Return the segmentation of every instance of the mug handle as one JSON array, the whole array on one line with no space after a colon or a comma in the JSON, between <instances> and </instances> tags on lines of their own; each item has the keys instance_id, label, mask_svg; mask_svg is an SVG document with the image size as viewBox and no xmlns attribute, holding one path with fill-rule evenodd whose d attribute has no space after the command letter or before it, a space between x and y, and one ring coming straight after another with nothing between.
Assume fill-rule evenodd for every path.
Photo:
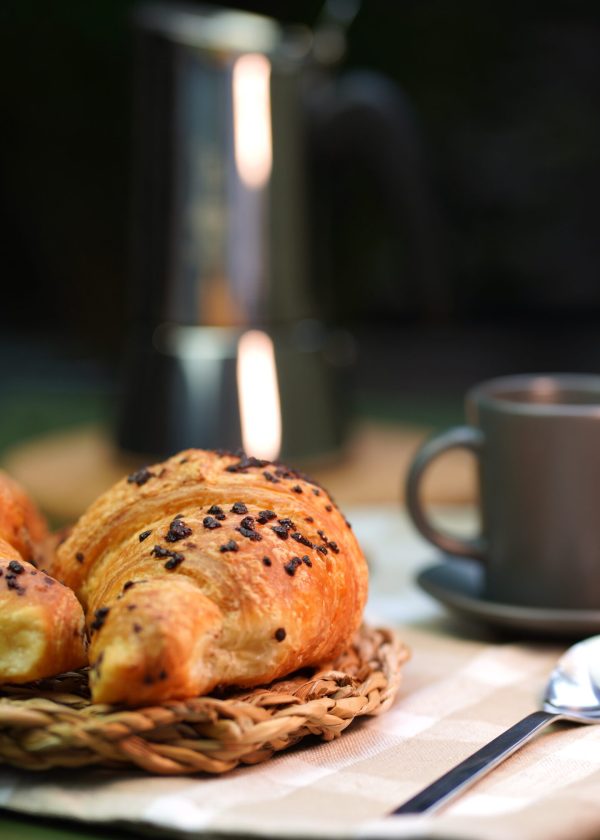
<instances>
[{"instance_id":1,"label":"mug handle","mask_svg":"<svg viewBox=\"0 0 600 840\"><path fill-rule=\"evenodd\" d=\"M483 432L468 426L462 426L453 428L434 437L425 443L416 454L408 473L406 484L406 506L414 524L423 537L446 553L484 561L486 545L482 536L462 539L440 531L434 526L422 506L420 499L420 484L425 471L431 461L447 451L458 448L464 448L476 455L480 454L484 441Z\"/></svg>"}]
</instances>

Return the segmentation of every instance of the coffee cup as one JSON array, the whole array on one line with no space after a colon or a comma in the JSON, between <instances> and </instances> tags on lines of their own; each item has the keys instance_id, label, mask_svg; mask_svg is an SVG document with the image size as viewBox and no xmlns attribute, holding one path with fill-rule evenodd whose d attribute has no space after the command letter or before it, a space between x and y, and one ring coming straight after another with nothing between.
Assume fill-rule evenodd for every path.
<instances>
[{"instance_id":1,"label":"coffee cup","mask_svg":"<svg viewBox=\"0 0 600 840\"><path fill-rule=\"evenodd\" d=\"M466 414L468 425L452 428L427 441L417 453L408 472L406 492L407 509L416 527L425 538L446 553L474 559L484 565L484 598L500 603L544 608L600 610L600 375L562 374L509 375L476 385L466 395ZM421 482L430 462L448 450L462 447L473 453L477 459L481 534L463 540L437 528L421 501Z\"/></svg>"}]
</instances>

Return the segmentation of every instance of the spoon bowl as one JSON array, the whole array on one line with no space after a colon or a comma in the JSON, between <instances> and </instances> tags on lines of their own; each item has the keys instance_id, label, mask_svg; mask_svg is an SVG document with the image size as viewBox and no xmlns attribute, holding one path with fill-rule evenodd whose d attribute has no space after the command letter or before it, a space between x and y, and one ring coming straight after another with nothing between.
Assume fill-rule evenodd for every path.
<instances>
[{"instance_id":1,"label":"spoon bowl","mask_svg":"<svg viewBox=\"0 0 600 840\"><path fill-rule=\"evenodd\" d=\"M564 719L582 723L598 723L600 716L600 636L593 636L574 645L563 654L551 674L546 688L543 707L545 711L559 715Z\"/></svg>"},{"instance_id":2,"label":"spoon bowl","mask_svg":"<svg viewBox=\"0 0 600 840\"><path fill-rule=\"evenodd\" d=\"M568 649L558 661L550 676L545 690L542 709L527 716L453 768L415 796L393 811L393 815L421 813L436 810L473 784L529 740L542 729L552 723L562 720L584 724L600 724L600 634L577 643Z\"/></svg>"}]
</instances>

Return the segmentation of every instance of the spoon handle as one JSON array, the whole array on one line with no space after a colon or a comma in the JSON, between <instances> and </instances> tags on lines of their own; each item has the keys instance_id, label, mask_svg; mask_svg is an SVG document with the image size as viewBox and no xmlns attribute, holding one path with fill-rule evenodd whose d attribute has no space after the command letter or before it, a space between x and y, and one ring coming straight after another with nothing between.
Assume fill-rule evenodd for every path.
<instances>
[{"instance_id":1,"label":"spoon handle","mask_svg":"<svg viewBox=\"0 0 600 840\"><path fill-rule=\"evenodd\" d=\"M561 717L560 714L542 711L536 711L521 720L450 770L418 794L393 811L391 815L422 813L439 807L453 797L467 788L523 745L535 734L550 723Z\"/></svg>"}]
</instances>

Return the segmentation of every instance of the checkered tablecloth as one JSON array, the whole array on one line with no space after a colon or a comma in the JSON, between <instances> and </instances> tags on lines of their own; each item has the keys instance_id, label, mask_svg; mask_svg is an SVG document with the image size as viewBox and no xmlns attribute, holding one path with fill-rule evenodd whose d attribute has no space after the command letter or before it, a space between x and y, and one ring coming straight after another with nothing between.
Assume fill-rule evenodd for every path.
<instances>
[{"instance_id":1,"label":"checkered tablecloth","mask_svg":"<svg viewBox=\"0 0 600 840\"><path fill-rule=\"evenodd\" d=\"M386 817L392 809L538 706L547 677L564 645L493 640L484 629L452 621L430 598L416 591L412 582L417 567L433 559L431 551L414 534L398 511L354 511L353 521L372 567L372 594L367 617L372 622L394 624L413 651L396 705L380 717L355 723L337 741L298 747L259 766L242 768L220 778L150 778L139 773L116 776L109 771L62 772L42 776L5 770L0 774L0 805L21 811L103 822L114 820L171 833L189 832L199 836L233 836L348 838L409 837L546 840L600 838L600 727L559 724L545 731L453 803L433 816Z\"/></svg>"}]
</instances>

